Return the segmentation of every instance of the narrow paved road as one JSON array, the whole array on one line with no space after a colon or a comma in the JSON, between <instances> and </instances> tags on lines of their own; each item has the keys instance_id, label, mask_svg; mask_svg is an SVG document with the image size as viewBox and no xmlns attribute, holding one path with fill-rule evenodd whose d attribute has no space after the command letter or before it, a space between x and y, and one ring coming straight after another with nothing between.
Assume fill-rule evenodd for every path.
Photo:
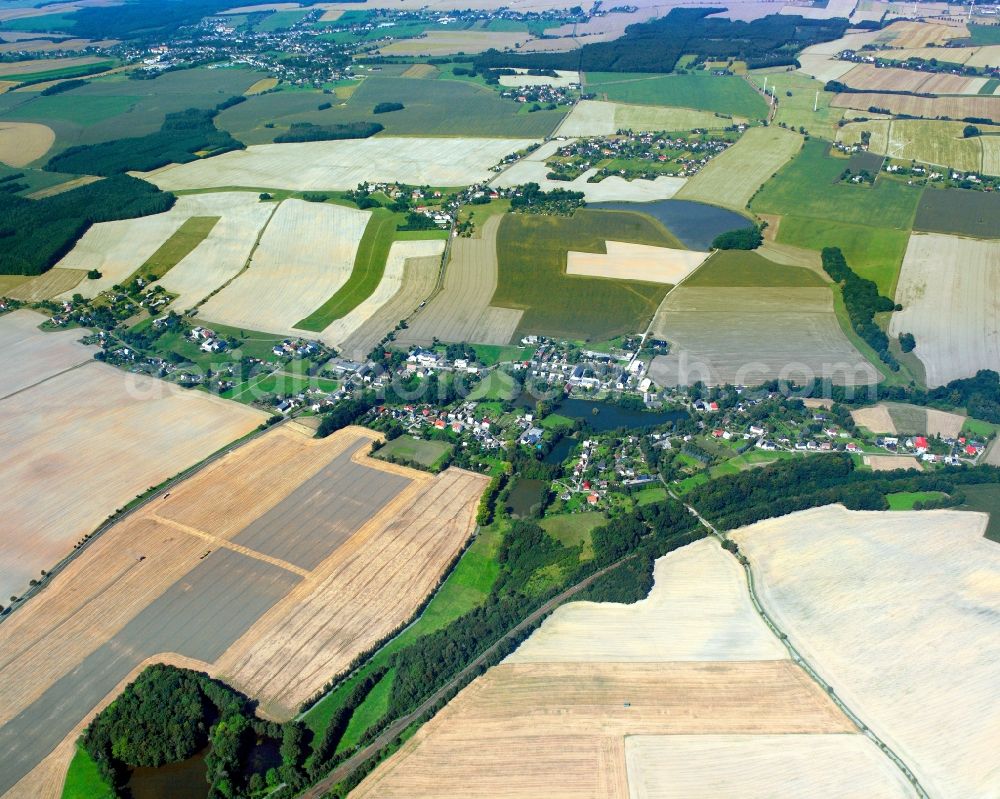
<instances>
[{"instance_id":1,"label":"narrow paved road","mask_svg":"<svg viewBox=\"0 0 1000 799\"><path fill-rule=\"evenodd\" d=\"M428 711L457 685L471 676L502 644L534 624L561 604L592 584L596 579L636 556L629 555L598 571L567 589L541 606L487 649L423 702L417 709L395 721L371 743L359 750L320 781L300 794L301 799L317 799L339 782L347 777L364 762L390 743L411 724Z\"/></svg>"},{"instance_id":2,"label":"narrow paved road","mask_svg":"<svg viewBox=\"0 0 1000 799\"><path fill-rule=\"evenodd\" d=\"M732 553L739 561L745 573L750 598L755 610L768 627L787 649L792 660L798 665L821 687L844 714L854 723L858 730L871 740L901 771L921 799L929 799L928 795L916 776L897 753L869 728L835 692L832 686L827 683L791 642L788 637L778 626L763 606L757 594L753 574L748 562L739 559L736 554ZM681 503L715 536L721 541L725 541L727 537L699 513L696 508L679 497L670 486L666 488L672 498Z\"/></svg>"}]
</instances>

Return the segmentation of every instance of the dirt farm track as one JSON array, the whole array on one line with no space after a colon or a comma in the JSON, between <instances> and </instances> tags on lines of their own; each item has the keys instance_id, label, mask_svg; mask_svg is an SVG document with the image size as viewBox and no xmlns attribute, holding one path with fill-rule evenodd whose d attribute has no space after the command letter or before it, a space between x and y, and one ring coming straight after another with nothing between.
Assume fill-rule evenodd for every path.
<instances>
[{"instance_id":1,"label":"dirt farm track","mask_svg":"<svg viewBox=\"0 0 1000 799\"><path fill-rule=\"evenodd\" d=\"M7 754L0 764L0 796L58 797L74 739L97 708L146 663L165 659L209 671L261 700L261 711L274 718L285 718L364 649L409 618L473 530L475 505L487 479L453 468L436 477L367 458L374 432L351 427L319 441L283 425L232 451L104 534L23 609L0 626L0 748Z\"/></svg>"}]
</instances>

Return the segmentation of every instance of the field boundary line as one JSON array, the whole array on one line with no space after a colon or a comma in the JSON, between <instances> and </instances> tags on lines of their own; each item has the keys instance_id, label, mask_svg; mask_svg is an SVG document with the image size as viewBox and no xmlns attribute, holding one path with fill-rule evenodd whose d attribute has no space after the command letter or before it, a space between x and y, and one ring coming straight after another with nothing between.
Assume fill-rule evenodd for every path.
<instances>
[{"instance_id":1,"label":"field boundary line","mask_svg":"<svg viewBox=\"0 0 1000 799\"><path fill-rule=\"evenodd\" d=\"M147 514L147 518L176 530L212 543L218 547L228 549L254 559L262 561L296 574L305 579L309 577L311 573L305 569L288 562L235 543L229 540L162 516L153 511Z\"/></svg>"},{"instance_id":2,"label":"field boundary line","mask_svg":"<svg viewBox=\"0 0 1000 799\"><path fill-rule=\"evenodd\" d=\"M95 362L93 357L80 363L76 364L54 374L48 376L36 382L16 390L4 396L0 397L0 402L15 396L38 386L42 385L52 379Z\"/></svg>"},{"instance_id":3,"label":"field boundary line","mask_svg":"<svg viewBox=\"0 0 1000 799\"><path fill-rule=\"evenodd\" d=\"M198 473L226 455L253 441L270 430L280 426L293 417L283 417L273 425L258 428L225 446L196 463L167 479L159 486L145 495L133 499L122 509L113 514L84 538L82 543L74 549L47 572L45 578L36 585L28 589L17 601L10 604L7 611L0 615L0 625L8 619L34 596L40 592L91 545L106 532L124 520L140 511L153 501L172 490L177 484Z\"/></svg>"},{"instance_id":4,"label":"field boundary line","mask_svg":"<svg viewBox=\"0 0 1000 799\"><path fill-rule=\"evenodd\" d=\"M764 607L757 593L752 570L748 560L735 552L731 552L743 569L745 574L749 596L757 614L788 651L792 662L799 666L824 692L865 737L872 741L893 763L902 773L921 799L930 799L929 795L923 787L913 772L897 753L888 746L836 693L833 688L798 650L784 631L779 627ZM682 504L722 543L729 540L725 532L721 532L697 511L695 507L677 495L668 484L667 490L671 497Z\"/></svg>"}]
</instances>

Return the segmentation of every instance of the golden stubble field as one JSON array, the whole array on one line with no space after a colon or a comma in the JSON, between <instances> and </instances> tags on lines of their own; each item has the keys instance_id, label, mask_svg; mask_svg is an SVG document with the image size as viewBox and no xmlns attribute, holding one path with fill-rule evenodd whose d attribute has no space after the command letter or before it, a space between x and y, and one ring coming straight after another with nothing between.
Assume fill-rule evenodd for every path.
<instances>
[{"instance_id":1,"label":"golden stubble field","mask_svg":"<svg viewBox=\"0 0 1000 799\"><path fill-rule=\"evenodd\" d=\"M46 588L0 627L0 729L54 691L65 690L60 679L120 640L130 650L122 673L103 676L109 688L147 662L176 662L209 671L261 700L264 713L284 719L363 650L408 619L473 532L476 504L488 478L453 468L436 477L368 458L366 452L377 434L362 428L346 428L325 439L312 439L286 425L271 430L221 458L101 536ZM208 589L195 575L222 553L262 569L259 579L234 582L223 613L240 615L240 606L253 603L257 592L275 591L272 575L281 573L284 590L262 615L240 621L239 634L216 659L191 659L187 630L217 623L208 617L179 624L177 641L162 641L160 629L176 623L177 597ZM58 797L73 738L87 719L81 719L70 735L40 748L48 753L11 793L16 796ZM163 657L142 650L142 646L160 646ZM141 621L141 637L136 644L135 626ZM205 641L190 651L204 651Z\"/></svg>"},{"instance_id":2,"label":"golden stubble field","mask_svg":"<svg viewBox=\"0 0 1000 799\"><path fill-rule=\"evenodd\" d=\"M704 758L663 759L655 751L687 736L702 742L706 758L727 761L717 767L741 775L720 785L713 797L777 796L774 768L807 797L835 781L840 758L858 766L852 777L854 786L879 789L867 795L897 798L910 795L894 785L894 768L796 664L752 609L741 567L714 539L703 539L657 560L654 589L647 599L632 605L571 603L560 608L509 658L474 681L350 794L361 799L440 797L610 797L658 796L640 791L643 784L695 784L705 776ZM803 738L828 757L796 774L803 761ZM764 740L771 757L765 768L759 762ZM652 752L632 747L637 736ZM744 773L744 761L755 765Z\"/></svg>"},{"instance_id":3,"label":"golden stubble field","mask_svg":"<svg viewBox=\"0 0 1000 799\"><path fill-rule=\"evenodd\" d=\"M612 241L605 241L606 253L596 253L569 251L567 255L567 274L623 280L630 280L669 284L679 284L708 257L709 253Z\"/></svg>"},{"instance_id":4,"label":"golden stubble field","mask_svg":"<svg viewBox=\"0 0 1000 799\"><path fill-rule=\"evenodd\" d=\"M749 559L761 601L795 645L860 718L903 758L931 796L947 798L985 797L1000 794L1000 770L996 768L995 742L1000 739L1000 556L1000 546L984 537L986 514L942 510L915 512L851 512L840 506L827 506L764 521L731 534Z\"/></svg>"}]
</instances>

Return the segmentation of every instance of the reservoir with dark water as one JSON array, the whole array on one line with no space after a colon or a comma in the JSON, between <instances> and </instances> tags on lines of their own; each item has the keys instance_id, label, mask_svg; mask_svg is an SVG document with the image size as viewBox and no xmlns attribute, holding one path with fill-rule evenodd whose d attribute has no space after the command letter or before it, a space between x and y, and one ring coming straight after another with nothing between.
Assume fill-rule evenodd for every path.
<instances>
[{"instance_id":1,"label":"reservoir with dark water","mask_svg":"<svg viewBox=\"0 0 1000 799\"><path fill-rule=\"evenodd\" d=\"M606 202L588 203L588 208L599 210L630 211L644 213L658 220L689 249L700 251L709 251L713 240L719 235L732 230L751 227L752 223L748 218L736 212L703 203L680 200L660 200L646 203L622 202Z\"/></svg>"}]
</instances>

